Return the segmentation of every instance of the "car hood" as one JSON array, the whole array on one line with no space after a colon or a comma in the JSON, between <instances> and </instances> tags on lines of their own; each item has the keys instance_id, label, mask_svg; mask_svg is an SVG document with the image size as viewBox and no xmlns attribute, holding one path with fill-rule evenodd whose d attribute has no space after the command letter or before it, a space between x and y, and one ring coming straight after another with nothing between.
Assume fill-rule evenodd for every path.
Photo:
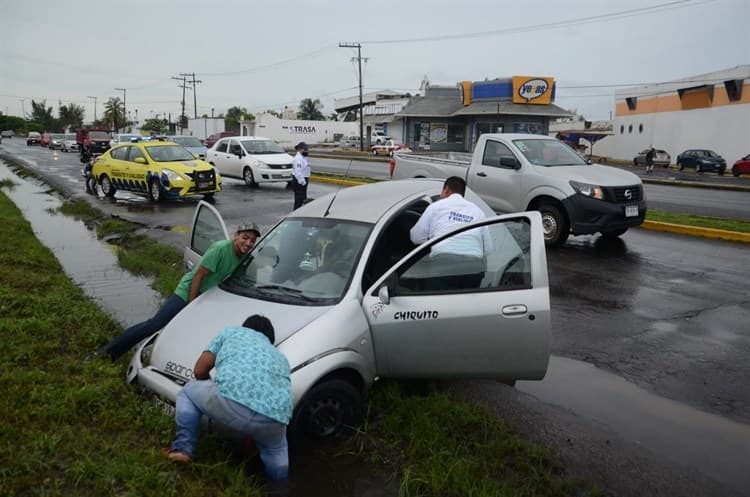
<instances>
[{"instance_id":1,"label":"car hood","mask_svg":"<svg viewBox=\"0 0 750 497\"><path fill-rule=\"evenodd\" d=\"M588 165L572 166L557 166L553 167L535 166L539 173L547 177L555 178L563 180L570 180L602 186L624 186L642 183L640 178L633 173L612 167L593 164Z\"/></svg>"},{"instance_id":2,"label":"car hood","mask_svg":"<svg viewBox=\"0 0 750 497\"><path fill-rule=\"evenodd\" d=\"M276 344L280 343L332 308L332 306L308 306L277 303L240 296L215 287L199 297L179 313L161 332L155 343L151 357L151 366L164 370L169 362L191 368L197 358L215 336L226 327L241 325L246 318L254 314L260 314L269 318L275 328Z\"/></svg>"},{"instance_id":3,"label":"car hood","mask_svg":"<svg viewBox=\"0 0 750 497\"><path fill-rule=\"evenodd\" d=\"M293 157L286 153L275 153L273 154L252 154L248 155L248 159L259 161L270 165L274 165L291 164L293 160Z\"/></svg>"}]
</instances>

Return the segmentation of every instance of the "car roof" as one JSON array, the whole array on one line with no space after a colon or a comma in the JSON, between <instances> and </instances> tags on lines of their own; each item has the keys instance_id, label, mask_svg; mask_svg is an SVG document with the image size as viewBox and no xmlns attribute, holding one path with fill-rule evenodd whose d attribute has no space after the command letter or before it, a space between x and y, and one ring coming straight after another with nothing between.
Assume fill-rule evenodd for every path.
<instances>
[{"instance_id":1,"label":"car roof","mask_svg":"<svg viewBox=\"0 0 750 497\"><path fill-rule=\"evenodd\" d=\"M346 188L319 198L314 201L304 205L291 213L288 217L326 217L338 219L375 223L388 211L395 205L408 200L416 200L422 197L440 195L445 179L427 178L418 179L406 179L373 183ZM490 214L491 210L483 203L478 206ZM477 198L477 203L482 202Z\"/></svg>"}]
</instances>

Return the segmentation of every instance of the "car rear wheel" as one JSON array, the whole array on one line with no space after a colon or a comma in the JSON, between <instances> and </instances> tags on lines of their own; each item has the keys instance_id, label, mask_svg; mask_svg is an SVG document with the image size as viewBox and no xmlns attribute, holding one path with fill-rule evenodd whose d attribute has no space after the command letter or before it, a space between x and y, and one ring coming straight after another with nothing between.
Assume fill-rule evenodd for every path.
<instances>
[{"instance_id":1,"label":"car rear wheel","mask_svg":"<svg viewBox=\"0 0 750 497\"><path fill-rule=\"evenodd\" d=\"M116 192L116 189L112 183L110 179L107 174L102 174L99 180L102 190L105 196L110 197L114 196Z\"/></svg>"},{"instance_id":2,"label":"car rear wheel","mask_svg":"<svg viewBox=\"0 0 750 497\"><path fill-rule=\"evenodd\" d=\"M541 205L538 209L541 214L545 243L547 246L554 247L563 244L568 238L570 228L566 217L557 206L548 203Z\"/></svg>"},{"instance_id":3,"label":"car rear wheel","mask_svg":"<svg viewBox=\"0 0 750 497\"><path fill-rule=\"evenodd\" d=\"M342 437L351 434L361 420L363 403L361 394L352 384L344 380L332 379L321 382L310 389L304 396L297 409L293 423L293 431L310 438L317 439L329 439Z\"/></svg>"},{"instance_id":4,"label":"car rear wheel","mask_svg":"<svg viewBox=\"0 0 750 497\"><path fill-rule=\"evenodd\" d=\"M253 173L250 167L246 166L243 171L243 180L245 181L246 185L250 187L254 187L258 185L257 184L254 179Z\"/></svg>"},{"instance_id":5,"label":"car rear wheel","mask_svg":"<svg viewBox=\"0 0 750 497\"><path fill-rule=\"evenodd\" d=\"M149 183L149 197L152 202L160 202L162 199L159 177L152 177Z\"/></svg>"},{"instance_id":6,"label":"car rear wheel","mask_svg":"<svg viewBox=\"0 0 750 497\"><path fill-rule=\"evenodd\" d=\"M680 161L678 161L677 164L679 171L683 171L684 169L684 164Z\"/></svg>"}]
</instances>

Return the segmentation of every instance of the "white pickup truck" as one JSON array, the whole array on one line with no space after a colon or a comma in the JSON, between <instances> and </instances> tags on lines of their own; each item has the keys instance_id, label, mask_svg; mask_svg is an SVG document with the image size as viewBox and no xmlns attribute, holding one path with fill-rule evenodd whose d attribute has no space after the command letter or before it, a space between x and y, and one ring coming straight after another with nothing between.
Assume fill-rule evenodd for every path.
<instances>
[{"instance_id":1,"label":"white pickup truck","mask_svg":"<svg viewBox=\"0 0 750 497\"><path fill-rule=\"evenodd\" d=\"M604 236L620 236L630 227L637 226L643 222L647 209L642 182L637 175L614 167L590 164L565 144L553 138L542 135L522 134L482 134L479 139L473 154L454 152L439 152L424 154L396 153L391 163L392 179L428 177L432 178L463 177L470 188L480 196L494 211L501 213L536 210L542 214L545 242L549 247L563 244L569 235L600 233Z\"/></svg>"}]
</instances>

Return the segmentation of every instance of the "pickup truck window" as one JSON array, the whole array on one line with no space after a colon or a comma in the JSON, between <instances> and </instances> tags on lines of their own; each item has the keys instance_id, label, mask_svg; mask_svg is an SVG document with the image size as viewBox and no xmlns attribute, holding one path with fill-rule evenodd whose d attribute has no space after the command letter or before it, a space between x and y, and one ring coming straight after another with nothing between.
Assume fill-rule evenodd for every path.
<instances>
[{"instance_id":1,"label":"pickup truck window","mask_svg":"<svg viewBox=\"0 0 750 497\"><path fill-rule=\"evenodd\" d=\"M505 167L500 165L500 159L503 157L509 157L514 158L515 156L505 144L487 139L482 161L482 165L494 167Z\"/></svg>"},{"instance_id":2,"label":"pickup truck window","mask_svg":"<svg viewBox=\"0 0 750 497\"><path fill-rule=\"evenodd\" d=\"M546 139L513 140L513 142L524 155L528 161L535 165L546 166L556 166L587 165L586 161L573 151L570 147L559 141Z\"/></svg>"}]
</instances>

